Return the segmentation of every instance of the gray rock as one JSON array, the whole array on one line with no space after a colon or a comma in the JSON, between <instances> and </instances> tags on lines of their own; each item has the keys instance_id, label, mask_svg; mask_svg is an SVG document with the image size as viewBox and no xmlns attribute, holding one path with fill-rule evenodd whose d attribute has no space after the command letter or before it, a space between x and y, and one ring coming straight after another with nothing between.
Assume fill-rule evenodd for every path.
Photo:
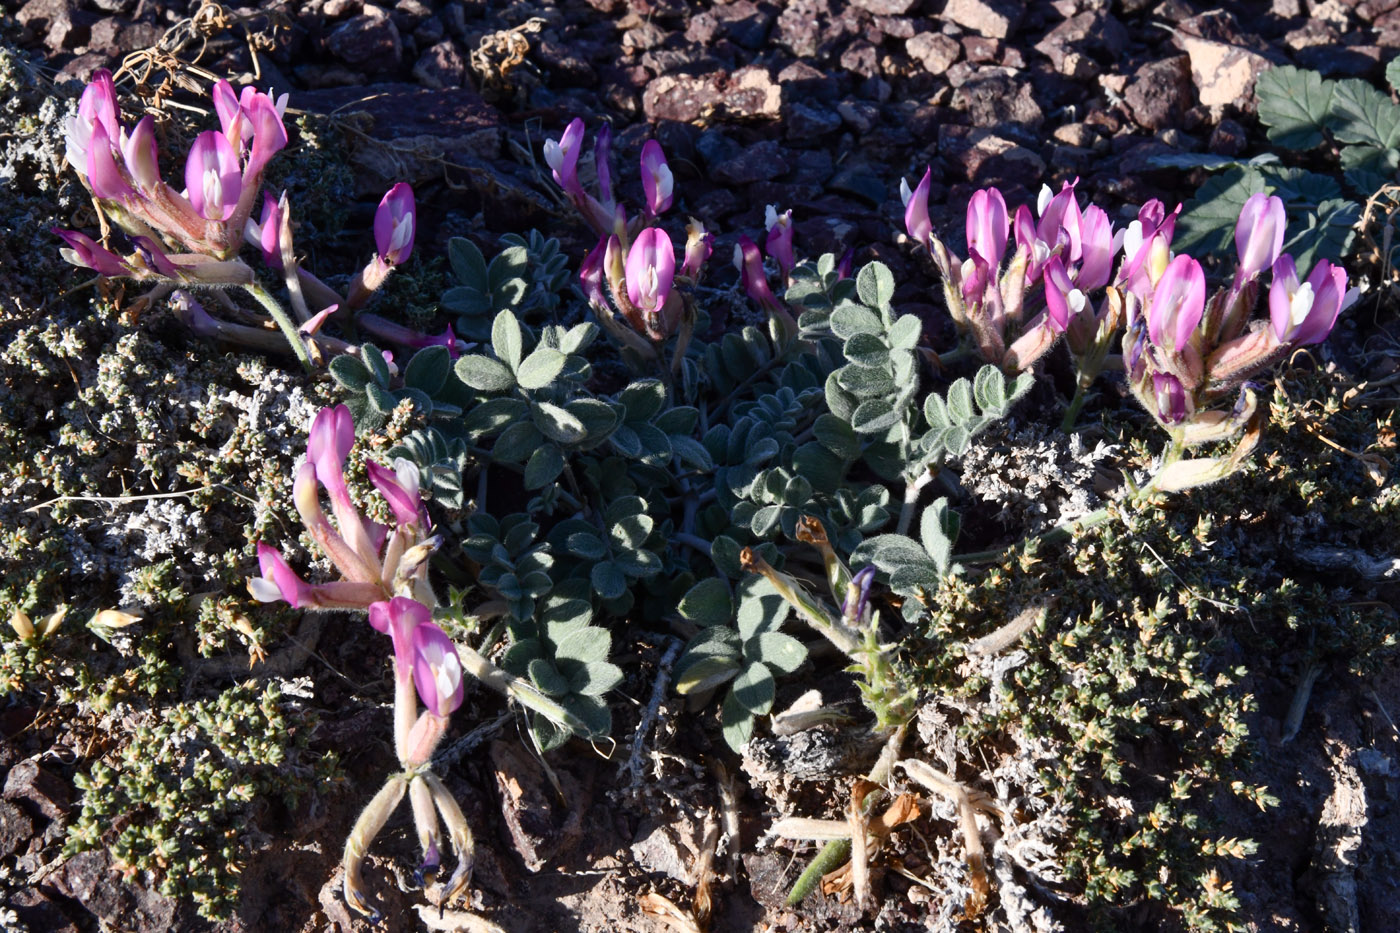
<instances>
[{"instance_id":1,"label":"gray rock","mask_svg":"<svg viewBox=\"0 0 1400 933\"><path fill-rule=\"evenodd\" d=\"M788 154L776 141L766 140L748 146L737 155L715 166L712 173L714 179L721 183L738 185L771 180L787 173L790 168Z\"/></svg>"},{"instance_id":2,"label":"gray rock","mask_svg":"<svg viewBox=\"0 0 1400 933\"><path fill-rule=\"evenodd\" d=\"M345 62L375 71L391 70L397 67L403 54L403 43L397 27L387 13L379 7L367 4L361 14L353 17L337 28L327 38L327 46L332 53Z\"/></svg>"},{"instance_id":3,"label":"gray rock","mask_svg":"<svg viewBox=\"0 0 1400 933\"><path fill-rule=\"evenodd\" d=\"M787 139L795 141L815 139L840 129L842 122L842 116L825 107L797 102L787 104L783 121Z\"/></svg>"},{"instance_id":4,"label":"gray rock","mask_svg":"<svg viewBox=\"0 0 1400 933\"><path fill-rule=\"evenodd\" d=\"M413 75L426 87L438 89L463 87L467 79L467 66L463 57L451 40L444 40L425 50L413 67Z\"/></svg>"},{"instance_id":5,"label":"gray rock","mask_svg":"<svg viewBox=\"0 0 1400 933\"><path fill-rule=\"evenodd\" d=\"M915 35L906 42L906 50L910 57L920 61L926 71L934 75L942 75L962 55L962 45L951 37L938 33L923 32Z\"/></svg>"}]
</instances>

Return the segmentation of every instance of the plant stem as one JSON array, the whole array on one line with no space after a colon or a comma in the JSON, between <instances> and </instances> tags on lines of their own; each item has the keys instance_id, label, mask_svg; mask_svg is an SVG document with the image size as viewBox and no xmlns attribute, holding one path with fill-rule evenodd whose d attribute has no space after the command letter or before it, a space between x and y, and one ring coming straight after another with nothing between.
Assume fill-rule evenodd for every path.
<instances>
[{"instance_id":1,"label":"plant stem","mask_svg":"<svg viewBox=\"0 0 1400 933\"><path fill-rule=\"evenodd\" d=\"M1065 433L1072 432L1081 410L1087 398L1086 386L1081 384L1077 386L1075 394L1060 425L1060 430Z\"/></svg>"},{"instance_id":2,"label":"plant stem","mask_svg":"<svg viewBox=\"0 0 1400 933\"><path fill-rule=\"evenodd\" d=\"M257 282L242 287L257 300L273 319L286 337L295 354L307 372L313 372L315 368L310 358L296 325L278 301L265 289Z\"/></svg>"},{"instance_id":3,"label":"plant stem","mask_svg":"<svg viewBox=\"0 0 1400 933\"><path fill-rule=\"evenodd\" d=\"M930 466L920 477L907 483L903 504L896 529L896 534L906 535L911 527L915 511L922 489L932 481L934 477L938 475L938 470Z\"/></svg>"}]
</instances>

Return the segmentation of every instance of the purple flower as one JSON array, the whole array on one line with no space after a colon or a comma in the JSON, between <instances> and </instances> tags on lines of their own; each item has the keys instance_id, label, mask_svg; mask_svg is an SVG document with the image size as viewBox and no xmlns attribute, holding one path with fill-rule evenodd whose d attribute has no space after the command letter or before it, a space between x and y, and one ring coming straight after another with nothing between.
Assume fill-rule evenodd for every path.
<instances>
[{"instance_id":1,"label":"purple flower","mask_svg":"<svg viewBox=\"0 0 1400 933\"><path fill-rule=\"evenodd\" d=\"M416 465L405 457L395 458L393 471L373 461L366 461L366 467L369 479L389 504L397 523L401 526L422 523L422 503L419 491L420 474Z\"/></svg>"},{"instance_id":2,"label":"purple flower","mask_svg":"<svg viewBox=\"0 0 1400 933\"><path fill-rule=\"evenodd\" d=\"M431 612L427 606L409 597L396 596L389 600L377 602L369 607L368 617L371 626L380 632L390 635L395 654L397 676L408 679L413 669L413 637L419 626L431 624Z\"/></svg>"},{"instance_id":3,"label":"purple flower","mask_svg":"<svg viewBox=\"0 0 1400 933\"><path fill-rule=\"evenodd\" d=\"M244 184L256 186L260 182L262 173L268 161L287 144L288 138L282 116L286 100L285 94L276 104L267 95L245 89L241 106L242 113L246 115L253 128L253 142L244 170Z\"/></svg>"},{"instance_id":4,"label":"purple flower","mask_svg":"<svg viewBox=\"0 0 1400 933\"><path fill-rule=\"evenodd\" d=\"M207 220L224 221L231 217L240 196L243 182L238 156L225 136L217 131L205 131L196 138L187 158L185 177L188 197L196 212Z\"/></svg>"},{"instance_id":5,"label":"purple flower","mask_svg":"<svg viewBox=\"0 0 1400 933\"><path fill-rule=\"evenodd\" d=\"M773 204L766 207L765 222L767 233L765 248L768 255L774 258L784 279L790 274L795 264L794 247L794 232L791 208L780 215Z\"/></svg>"},{"instance_id":6,"label":"purple flower","mask_svg":"<svg viewBox=\"0 0 1400 933\"><path fill-rule=\"evenodd\" d=\"M1111 222L1106 212L1096 206L1090 206L1083 211L1081 229L1082 259L1075 277L1075 286L1083 292L1092 291L1107 284L1112 274L1112 264L1116 250Z\"/></svg>"},{"instance_id":7,"label":"purple flower","mask_svg":"<svg viewBox=\"0 0 1400 933\"><path fill-rule=\"evenodd\" d=\"M747 295L764 309L775 311L781 309L781 305L770 288L759 248L752 240L745 236L741 236L735 248L734 262L736 267L740 270L742 283Z\"/></svg>"},{"instance_id":8,"label":"purple flower","mask_svg":"<svg viewBox=\"0 0 1400 933\"><path fill-rule=\"evenodd\" d=\"M1135 279L1140 296L1150 293L1151 285L1161 275L1162 269L1153 270L1152 266L1159 261L1164 269L1174 231L1175 221L1181 210L1180 204L1168 215L1160 199L1152 199L1141 207L1137 218L1119 235L1123 253L1123 261L1118 276L1118 281L1128 283L1130 289L1135 289ZM1145 277L1150 279L1145 290L1139 288ZM1143 277L1137 274L1147 265L1148 271Z\"/></svg>"},{"instance_id":9,"label":"purple flower","mask_svg":"<svg viewBox=\"0 0 1400 933\"><path fill-rule=\"evenodd\" d=\"M1005 200L997 188L987 188L975 192L968 203L966 221L966 235L970 255L974 254L982 259L993 274L999 267L1005 252L1009 230L1009 222Z\"/></svg>"},{"instance_id":10,"label":"purple flower","mask_svg":"<svg viewBox=\"0 0 1400 933\"><path fill-rule=\"evenodd\" d=\"M136 253L148 271L172 279L184 280L186 276L181 268L173 263L163 250L150 238L143 236L133 236L129 238L136 249Z\"/></svg>"},{"instance_id":11,"label":"purple flower","mask_svg":"<svg viewBox=\"0 0 1400 933\"><path fill-rule=\"evenodd\" d=\"M1333 327L1341 310L1350 304L1354 296L1347 294L1347 271L1325 259L1319 260L1306 282L1299 284L1294 258L1285 253L1273 263L1273 279L1269 294L1271 325L1279 342L1300 345L1312 345L1324 341Z\"/></svg>"},{"instance_id":12,"label":"purple flower","mask_svg":"<svg viewBox=\"0 0 1400 933\"><path fill-rule=\"evenodd\" d=\"M843 280L851 277L853 270L855 251L854 247L849 247L842 255L837 264L836 269L838 280Z\"/></svg>"},{"instance_id":13,"label":"purple flower","mask_svg":"<svg viewBox=\"0 0 1400 933\"><path fill-rule=\"evenodd\" d=\"M1171 374L1163 373L1153 373L1153 389L1156 396L1158 415L1163 422L1170 424L1177 424L1185 420L1187 416L1185 390L1180 380Z\"/></svg>"},{"instance_id":14,"label":"purple flower","mask_svg":"<svg viewBox=\"0 0 1400 933\"><path fill-rule=\"evenodd\" d=\"M1273 266L1281 251L1287 222L1284 204L1279 197L1256 193L1245 202L1238 219L1235 232L1235 240L1240 264L1238 272L1241 281L1249 280Z\"/></svg>"},{"instance_id":15,"label":"purple flower","mask_svg":"<svg viewBox=\"0 0 1400 933\"><path fill-rule=\"evenodd\" d=\"M590 305L596 308L607 307L603 287L603 271L605 255L609 244L609 238L601 237L597 245L587 254L579 270L579 278L581 287Z\"/></svg>"},{"instance_id":16,"label":"purple flower","mask_svg":"<svg viewBox=\"0 0 1400 933\"><path fill-rule=\"evenodd\" d=\"M867 607L871 588L878 569L872 565L864 568L855 574L850 582L842 604L842 614L844 618L858 623L862 617ZM855 603L851 605L854 597Z\"/></svg>"},{"instance_id":17,"label":"purple flower","mask_svg":"<svg viewBox=\"0 0 1400 933\"><path fill-rule=\"evenodd\" d=\"M673 199L674 180L661 146L655 139L645 142L641 152L641 177L646 203L646 213L651 217L657 217L669 208Z\"/></svg>"},{"instance_id":18,"label":"purple flower","mask_svg":"<svg viewBox=\"0 0 1400 933\"><path fill-rule=\"evenodd\" d=\"M1190 256L1180 255L1173 259L1157 283L1147 315L1148 336L1155 346L1168 348L1167 337L1170 333L1171 349L1178 351L1185 347L1200 321L1204 310L1205 296L1205 276L1200 264Z\"/></svg>"},{"instance_id":19,"label":"purple flower","mask_svg":"<svg viewBox=\"0 0 1400 933\"><path fill-rule=\"evenodd\" d=\"M135 198L136 194L129 184L113 156L112 141L103 125L97 124L92 129L90 143L87 150L86 174L94 195L100 199L126 201Z\"/></svg>"},{"instance_id":20,"label":"purple flower","mask_svg":"<svg viewBox=\"0 0 1400 933\"><path fill-rule=\"evenodd\" d=\"M121 139L120 112L116 100L112 74L106 69L100 69L94 73L91 81L85 88L81 98L78 113L68 120L65 131L67 161L79 172L85 172L88 164L88 152L94 129L100 126L109 142Z\"/></svg>"},{"instance_id":21,"label":"purple flower","mask_svg":"<svg viewBox=\"0 0 1400 933\"><path fill-rule=\"evenodd\" d=\"M659 228L649 228L637 236L630 249L626 261L625 274L628 297L631 303L645 312L653 314L660 313L670 294L675 273L675 251L669 236Z\"/></svg>"},{"instance_id":22,"label":"purple flower","mask_svg":"<svg viewBox=\"0 0 1400 933\"><path fill-rule=\"evenodd\" d=\"M60 249L61 256L71 264L91 269L104 276L124 276L132 274L133 270L121 257L99 245L89 237L79 232L53 228L51 232L63 239L68 246Z\"/></svg>"},{"instance_id":23,"label":"purple flower","mask_svg":"<svg viewBox=\"0 0 1400 933\"><path fill-rule=\"evenodd\" d=\"M577 174L577 165L585 129L584 121L580 118L575 118L567 127L559 141L547 140L544 145L544 158L552 171L554 179L563 189L580 202L584 199L585 195Z\"/></svg>"},{"instance_id":24,"label":"purple flower","mask_svg":"<svg viewBox=\"0 0 1400 933\"><path fill-rule=\"evenodd\" d=\"M280 237L284 214L287 204L285 191L280 201L273 198L270 193L264 193L264 207L260 223L255 223L250 219L247 224L246 237L260 247L266 266L280 271L283 267Z\"/></svg>"},{"instance_id":25,"label":"purple flower","mask_svg":"<svg viewBox=\"0 0 1400 933\"><path fill-rule=\"evenodd\" d=\"M915 188L910 192L906 181L901 180L901 191L905 207L904 217L907 231L911 237L927 248L932 232L932 226L928 211L928 202L931 184L931 169L926 169L925 174Z\"/></svg>"},{"instance_id":26,"label":"purple flower","mask_svg":"<svg viewBox=\"0 0 1400 933\"><path fill-rule=\"evenodd\" d=\"M389 265L397 265L407 260L412 251L416 224L416 205L411 187L406 183L401 182L394 185L382 199L377 209L373 225L379 258Z\"/></svg>"},{"instance_id":27,"label":"purple flower","mask_svg":"<svg viewBox=\"0 0 1400 933\"><path fill-rule=\"evenodd\" d=\"M153 193L161 182L158 161L158 156L153 117L148 114L140 120L129 135L122 142L123 157L127 170L143 194L149 195Z\"/></svg>"},{"instance_id":28,"label":"purple flower","mask_svg":"<svg viewBox=\"0 0 1400 933\"><path fill-rule=\"evenodd\" d=\"M381 595L379 587L362 583L340 581L317 585L308 584L287 564L278 551L265 543L259 541L257 548L261 577L248 579L248 589L253 598L262 603L285 601L297 609L365 608Z\"/></svg>"},{"instance_id":29,"label":"purple flower","mask_svg":"<svg viewBox=\"0 0 1400 933\"><path fill-rule=\"evenodd\" d=\"M447 717L460 706L464 697L464 672L460 659L450 638L435 624L429 621L420 624L414 629L412 637L412 671L419 697L432 713L441 717Z\"/></svg>"},{"instance_id":30,"label":"purple flower","mask_svg":"<svg viewBox=\"0 0 1400 933\"><path fill-rule=\"evenodd\" d=\"M1054 256L1046 263L1043 272L1047 316L1056 332L1063 333L1068 327L1073 316L1084 310L1087 305L1087 299L1083 290L1071 281L1060 256Z\"/></svg>"},{"instance_id":31,"label":"purple flower","mask_svg":"<svg viewBox=\"0 0 1400 933\"><path fill-rule=\"evenodd\" d=\"M1082 215L1075 196L1075 182L1066 182L1058 194L1052 194L1048 186L1043 186L1038 202L1039 222L1033 221L1030 209L1023 204L1016 210L1014 226L1017 244L1028 253L1027 282L1037 281L1048 258L1058 250L1066 266L1079 261L1082 255Z\"/></svg>"},{"instance_id":32,"label":"purple flower","mask_svg":"<svg viewBox=\"0 0 1400 933\"><path fill-rule=\"evenodd\" d=\"M604 205L611 205L613 201L612 192L610 162L612 135L610 124L604 123L595 137L594 159L600 197Z\"/></svg>"}]
</instances>

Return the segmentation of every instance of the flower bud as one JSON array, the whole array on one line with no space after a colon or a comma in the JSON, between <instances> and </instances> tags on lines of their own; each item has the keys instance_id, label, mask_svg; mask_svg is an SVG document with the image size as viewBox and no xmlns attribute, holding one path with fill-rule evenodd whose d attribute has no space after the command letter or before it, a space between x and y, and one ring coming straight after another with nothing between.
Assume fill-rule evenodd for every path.
<instances>
[{"instance_id":1,"label":"flower bud","mask_svg":"<svg viewBox=\"0 0 1400 933\"><path fill-rule=\"evenodd\" d=\"M926 169L925 175L911 192L906 181L901 178L901 193L905 207L904 220L909 236L927 248L932 231L932 226L928 211L928 202L931 185L931 169Z\"/></svg>"},{"instance_id":2,"label":"flower bud","mask_svg":"<svg viewBox=\"0 0 1400 933\"><path fill-rule=\"evenodd\" d=\"M767 254L777 262L782 276L785 280L791 272L795 264L794 248L793 244L794 232L791 208L780 215L773 204L766 207L765 224L767 231L765 246Z\"/></svg>"},{"instance_id":3,"label":"flower bud","mask_svg":"<svg viewBox=\"0 0 1400 933\"><path fill-rule=\"evenodd\" d=\"M641 178L646 201L646 210L649 216L655 217L665 212L672 205L674 180L660 143L653 139L644 144L641 154Z\"/></svg>"},{"instance_id":4,"label":"flower bud","mask_svg":"<svg viewBox=\"0 0 1400 933\"><path fill-rule=\"evenodd\" d=\"M394 185L385 195L377 208L373 226L379 258L389 265L398 265L407 260L412 251L416 224L416 204L411 187L406 183L401 182Z\"/></svg>"},{"instance_id":5,"label":"flower bud","mask_svg":"<svg viewBox=\"0 0 1400 933\"><path fill-rule=\"evenodd\" d=\"M1239 261L1238 274L1241 280L1251 279L1273 266L1281 251L1287 222L1284 204L1279 197L1266 195L1261 192L1253 195L1245 202L1238 219L1235 232L1235 239Z\"/></svg>"}]
</instances>

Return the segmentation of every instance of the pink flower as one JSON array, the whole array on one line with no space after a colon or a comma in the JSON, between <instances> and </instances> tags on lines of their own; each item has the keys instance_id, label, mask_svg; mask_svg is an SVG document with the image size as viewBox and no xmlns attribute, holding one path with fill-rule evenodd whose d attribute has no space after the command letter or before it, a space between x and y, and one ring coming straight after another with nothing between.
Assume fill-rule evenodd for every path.
<instances>
[{"instance_id":1,"label":"pink flower","mask_svg":"<svg viewBox=\"0 0 1400 933\"><path fill-rule=\"evenodd\" d=\"M1157 412L1160 419L1167 424L1176 424L1184 421L1187 416L1185 389L1180 380L1171 374L1163 373L1153 373L1153 389L1156 396Z\"/></svg>"},{"instance_id":2,"label":"pink flower","mask_svg":"<svg viewBox=\"0 0 1400 933\"><path fill-rule=\"evenodd\" d=\"M547 140L544 145L544 159L551 168L555 182L577 200L581 201L586 197L577 174L577 165L585 129L584 121L580 118L575 118L565 130L559 141Z\"/></svg>"},{"instance_id":3,"label":"pink flower","mask_svg":"<svg viewBox=\"0 0 1400 933\"><path fill-rule=\"evenodd\" d=\"M1017 245L1027 251L1027 282L1036 281L1049 257L1058 249L1066 265L1078 262L1082 255L1082 215L1075 196L1075 182L1066 182L1058 194L1052 194L1048 186L1043 187L1038 201L1039 221L1033 221L1029 208L1022 204L1017 210L1014 225Z\"/></svg>"},{"instance_id":4,"label":"pink flower","mask_svg":"<svg viewBox=\"0 0 1400 933\"><path fill-rule=\"evenodd\" d=\"M390 634L394 649L397 675L403 678L409 677L413 669L413 637L418 627L431 624L431 612L428 607L417 601L407 597L396 596L389 600L377 602L370 606L368 614L371 626L382 633Z\"/></svg>"},{"instance_id":5,"label":"pink flower","mask_svg":"<svg viewBox=\"0 0 1400 933\"><path fill-rule=\"evenodd\" d=\"M656 140L652 139L644 144L641 154L641 179L646 201L647 216L656 217L665 212L672 205L674 180L661 146Z\"/></svg>"},{"instance_id":6,"label":"pink flower","mask_svg":"<svg viewBox=\"0 0 1400 933\"><path fill-rule=\"evenodd\" d=\"M1067 329L1073 316L1084 310L1087 305L1087 299L1083 291L1072 282L1059 256L1054 256L1046 264L1043 271L1047 315L1054 329L1062 333Z\"/></svg>"},{"instance_id":7,"label":"pink flower","mask_svg":"<svg viewBox=\"0 0 1400 933\"><path fill-rule=\"evenodd\" d=\"M763 265L762 256L756 243L747 237L741 235L735 249L734 261L741 274L741 280L747 295L764 309L774 311L781 309L781 305L770 288Z\"/></svg>"},{"instance_id":8,"label":"pink flower","mask_svg":"<svg viewBox=\"0 0 1400 933\"><path fill-rule=\"evenodd\" d=\"M611 205L613 199L612 195L610 161L612 134L610 124L604 123L595 137L594 159L600 197L604 205Z\"/></svg>"},{"instance_id":9,"label":"pink flower","mask_svg":"<svg viewBox=\"0 0 1400 933\"><path fill-rule=\"evenodd\" d=\"M786 279L791 272L795 264L794 247L793 243L794 235L791 208L780 215L772 204L766 207L765 223L767 234L765 248L768 255L777 261L782 278Z\"/></svg>"},{"instance_id":10,"label":"pink flower","mask_svg":"<svg viewBox=\"0 0 1400 933\"><path fill-rule=\"evenodd\" d=\"M100 199L126 201L135 198L136 192L131 187L113 155L112 144L115 137L109 137L106 128L100 123L93 126L89 145L86 154L86 174L94 195Z\"/></svg>"},{"instance_id":11,"label":"pink flower","mask_svg":"<svg viewBox=\"0 0 1400 933\"><path fill-rule=\"evenodd\" d=\"M121 257L99 245L89 237L79 232L54 228L51 232L63 239L68 246L59 250L64 259L74 265L89 268L104 276L124 276L132 274L133 270Z\"/></svg>"},{"instance_id":12,"label":"pink flower","mask_svg":"<svg viewBox=\"0 0 1400 933\"><path fill-rule=\"evenodd\" d=\"M418 467L405 457L395 459L393 471L373 461L365 462L369 478L388 503L398 525L422 524L422 503L419 491L420 477Z\"/></svg>"},{"instance_id":13,"label":"pink flower","mask_svg":"<svg viewBox=\"0 0 1400 933\"><path fill-rule=\"evenodd\" d=\"M1273 263L1273 279L1269 294L1271 325L1279 342L1300 345L1310 345L1323 342L1331 331L1342 309L1350 305L1355 296L1347 292L1347 271L1325 259L1320 260L1305 283L1299 284L1295 263L1291 256L1284 254Z\"/></svg>"},{"instance_id":14,"label":"pink flower","mask_svg":"<svg viewBox=\"0 0 1400 933\"><path fill-rule=\"evenodd\" d=\"M106 69L100 69L94 73L91 81L85 88L81 98L78 113L68 120L65 130L66 152L68 162L78 171L85 172L88 162L88 150L95 127L101 126L109 143L121 138L120 112L117 104L112 74Z\"/></svg>"},{"instance_id":15,"label":"pink flower","mask_svg":"<svg viewBox=\"0 0 1400 933\"><path fill-rule=\"evenodd\" d=\"M966 233L969 253L979 256L987 265L993 274L999 267L1005 252L1009 229L1007 209L1003 196L996 187L976 191L969 201L966 219Z\"/></svg>"},{"instance_id":16,"label":"pink flower","mask_svg":"<svg viewBox=\"0 0 1400 933\"><path fill-rule=\"evenodd\" d=\"M1181 210L1180 204L1168 215L1161 200L1152 199L1141 207L1137 218L1118 236L1123 252L1123 261L1118 276L1118 281L1131 284L1148 259L1154 255L1167 256L1174 233L1175 221Z\"/></svg>"},{"instance_id":17,"label":"pink flower","mask_svg":"<svg viewBox=\"0 0 1400 933\"><path fill-rule=\"evenodd\" d=\"M671 291L675 269L675 251L669 236L659 228L649 228L637 236L628 253L625 270L628 297L631 303L645 312L655 314L661 311Z\"/></svg>"},{"instance_id":18,"label":"pink flower","mask_svg":"<svg viewBox=\"0 0 1400 933\"><path fill-rule=\"evenodd\" d=\"M248 589L253 598L262 603L285 601L295 608L364 608L381 593L377 586L344 581L318 585L311 585L302 580L275 549L260 541L257 546L261 577L248 579Z\"/></svg>"},{"instance_id":19,"label":"pink flower","mask_svg":"<svg viewBox=\"0 0 1400 933\"><path fill-rule=\"evenodd\" d=\"M187 158L185 177L188 197L196 212L207 220L224 221L231 217L242 191L243 178L237 155L225 135L215 131L205 131L196 138Z\"/></svg>"},{"instance_id":20,"label":"pink flower","mask_svg":"<svg viewBox=\"0 0 1400 933\"><path fill-rule=\"evenodd\" d=\"M931 169L926 169L925 175L911 192L905 181L901 180L902 195L905 206L905 219L906 229L910 237L927 248L932 231L932 226L928 211L928 202L931 184Z\"/></svg>"},{"instance_id":21,"label":"pink flower","mask_svg":"<svg viewBox=\"0 0 1400 933\"><path fill-rule=\"evenodd\" d=\"M1106 212L1096 206L1091 206L1083 210L1081 232L1082 259L1075 277L1075 286L1083 292L1092 291L1107 284L1112 274L1112 265L1116 250L1111 222Z\"/></svg>"},{"instance_id":22,"label":"pink flower","mask_svg":"<svg viewBox=\"0 0 1400 933\"><path fill-rule=\"evenodd\" d=\"M594 308L607 307L603 287L603 271L605 255L609 244L609 238L603 236L585 258L579 269L579 280L585 297Z\"/></svg>"},{"instance_id":23,"label":"pink flower","mask_svg":"<svg viewBox=\"0 0 1400 933\"><path fill-rule=\"evenodd\" d=\"M1251 279L1273 266L1281 251L1287 223L1284 203L1279 197L1256 193L1246 201L1237 221L1235 239L1240 264L1238 271L1241 281Z\"/></svg>"},{"instance_id":24,"label":"pink flower","mask_svg":"<svg viewBox=\"0 0 1400 933\"><path fill-rule=\"evenodd\" d=\"M130 134L122 142L123 157L127 170L135 181L143 194L150 195L155 192L161 181L158 163L158 156L153 117L148 114L140 120Z\"/></svg>"},{"instance_id":25,"label":"pink flower","mask_svg":"<svg viewBox=\"0 0 1400 933\"><path fill-rule=\"evenodd\" d=\"M414 629L412 639L412 666L414 680L420 699L433 714L442 717L448 716L460 706L464 697L464 672L460 659L450 638L433 622L423 622Z\"/></svg>"},{"instance_id":26,"label":"pink flower","mask_svg":"<svg viewBox=\"0 0 1400 933\"><path fill-rule=\"evenodd\" d=\"M406 183L400 182L392 187L386 194L377 208L373 226L379 257L391 266L405 262L411 253L414 241L416 221L416 205L411 187Z\"/></svg>"},{"instance_id":27,"label":"pink flower","mask_svg":"<svg viewBox=\"0 0 1400 933\"><path fill-rule=\"evenodd\" d=\"M1200 264L1190 256L1180 255L1172 260L1156 286L1147 315L1148 335L1153 344L1163 348L1168 348L1167 337L1171 339L1170 348L1177 351L1186 346L1202 317L1205 301L1205 276Z\"/></svg>"}]
</instances>

